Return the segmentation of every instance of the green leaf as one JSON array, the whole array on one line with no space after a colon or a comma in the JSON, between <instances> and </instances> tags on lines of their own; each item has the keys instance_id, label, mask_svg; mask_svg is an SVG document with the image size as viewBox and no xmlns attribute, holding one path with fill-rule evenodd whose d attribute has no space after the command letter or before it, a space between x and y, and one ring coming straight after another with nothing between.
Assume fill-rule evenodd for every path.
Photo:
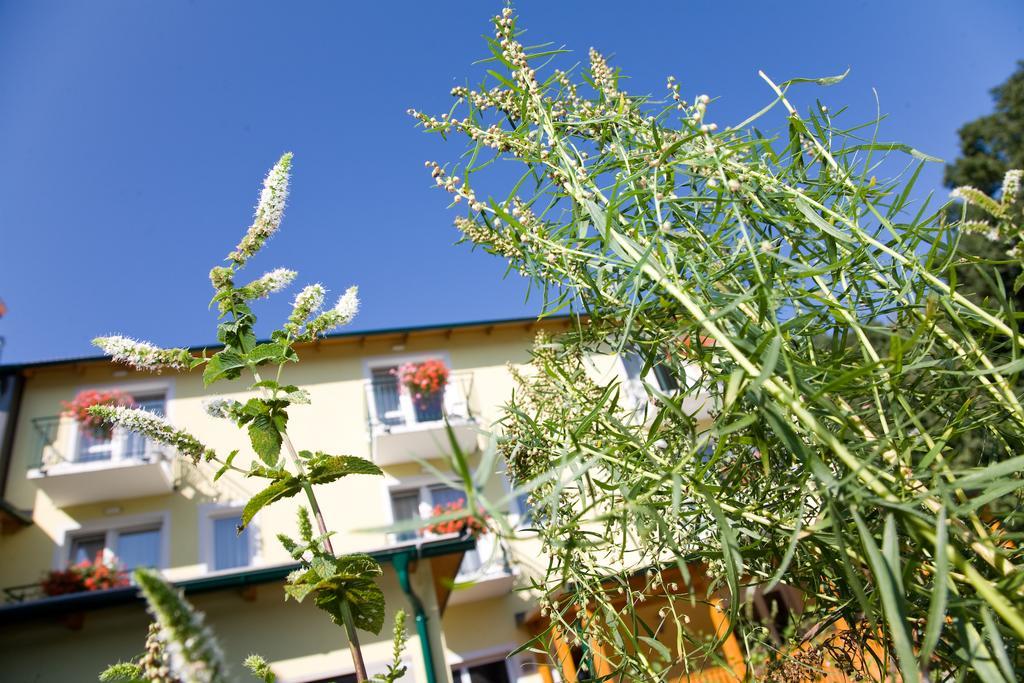
<instances>
[{"instance_id":1,"label":"green leaf","mask_svg":"<svg viewBox=\"0 0 1024 683\"><path fill-rule=\"evenodd\" d=\"M227 457L224 463L217 471L214 476L214 481L217 481L224 474L229 470L234 459L237 455L239 451L237 449L232 451Z\"/></svg>"},{"instance_id":2,"label":"green leaf","mask_svg":"<svg viewBox=\"0 0 1024 683\"><path fill-rule=\"evenodd\" d=\"M248 353L248 360L250 364L256 366L268 363L285 363L287 350L289 348L286 344L270 342L258 345Z\"/></svg>"},{"instance_id":3,"label":"green leaf","mask_svg":"<svg viewBox=\"0 0 1024 683\"><path fill-rule=\"evenodd\" d=\"M241 518L241 524L243 528L249 524L257 512L264 507L278 500L293 496L302 489L300 480L288 474L287 476L273 483L253 496L244 507Z\"/></svg>"},{"instance_id":4,"label":"green leaf","mask_svg":"<svg viewBox=\"0 0 1024 683\"><path fill-rule=\"evenodd\" d=\"M128 662L121 662L108 666L99 676L100 683L144 683L143 672L140 666L136 664Z\"/></svg>"},{"instance_id":5,"label":"green leaf","mask_svg":"<svg viewBox=\"0 0 1024 683\"><path fill-rule=\"evenodd\" d=\"M274 467L278 464L282 442L282 436L273 418L268 415L264 414L254 417L248 428L248 433L254 450L261 459L270 467Z\"/></svg>"},{"instance_id":6,"label":"green leaf","mask_svg":"<svg viewBox=\"0 0 1024 683\"><path fill-rule=\"evenodd\" d=\"M829 86L837 84L844 80L851 70L848 67L843 73L834 76L813 78L809 77L799 77L790 79L782 83L780 87L785 87L793 84L804 83L809 83L824 86Z\"/></svg>"},{"instance_id":7,"label":"green leaf","mask_svg":"<svg viewBox=\"0 0 1024 683\"><path fill-rule=\"evenodd\" d=\"M221 379L233 379L239 377L241 373L241 368L245 367L245 359L239 354L226 350L222 350L210 358L203 373L204 386L208 386L213 383Z\"/></svg>"},{"instance_id":8,"label":"green leaf","mask_svg":"<svg viewBox=\"0 0 1024 683\"><path fill-rule=\"evenodd\" d=\"M880 594L883 610L895 648L903 680L908 681L921 680L903 605L904 598L900 571L899 557L887 557L880 552L865 522L856 510L850 512L856 524L861 538L861 542L874 576L876 586ZM891 512L886 519L886 537L895 534L895 521Z\"/></svg>"},{"instance_id":9,"label":"green leaf","mask_svg":"<svg viewBox=\"0 0 1024 683\"><path fill-rule=\"evenodd\" d=\"M332 482L345 476L356 474L377 475L383 475L382 471L378 466L366 459L355 456L333 456L318 452L312 455L304 451L308 460L308 480L313 484L323 484Z\"/></svg>"},{"instance_id":10,"label":"green leaf","mask_svg":"<svg viewBox=\"0 0 1024 683\"><path fill-rule=\"evenodd\" d=\"M344 612L347 607L357 628L378 634L383 625L385 603L383 593L374 580L382 574L381 566L369 555L355 554L332 559L325 556L315 557L312 568L292 572L284 589L287 595L299 601L313 593L316 606L328 613L337 624L344 625Z\"/></svg>"},{"instance_id":11,"label":"green leaf","mask_svg":"<svg viewBox=\"0 0 1024 683\"><path fill-rule=\"evenodd\" d=\"M948 536L948 527L944 505L937 514L935 538L935 546L933 552L933 571L934 575L925 633L921 647L919 659L922 666L926 666L931 654L939 640L944 624L948 594L948 574L949 564L946 547Z\"/></svg>"}]
</instances>

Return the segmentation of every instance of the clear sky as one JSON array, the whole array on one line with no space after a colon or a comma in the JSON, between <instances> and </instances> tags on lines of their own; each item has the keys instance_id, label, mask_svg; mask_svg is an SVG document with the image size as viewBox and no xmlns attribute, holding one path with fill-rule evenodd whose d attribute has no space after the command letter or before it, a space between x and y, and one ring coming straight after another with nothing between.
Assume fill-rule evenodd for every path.
<instances>
[{"instance_id":1,"label":"clear sky","mask_svg":"<svg viewBox=\"0 0 1024 683\"><path fill-rule=\"evenodd\" d=\"M360 285L364 307L353 330L529 315L537 309L520 278L502 279L504 268L496 259L452 245L457 237L444 195L432 189L424 159L452 160L460 150L414 128L404 110L447 111L450 88L481 72L470 64L487 53L481 38L501 3L476 0L452 2L50 1L0 0L0 296L10 309L0 325L5 363L91 354L90 338L119 331L166 345L202 344L215 337L206 272L228 252L248 225L263 174L284 150L295 152L292 199L281 232L253 265L253 275L279 265L300 270L300 283L321 281L338 294L349 284ZM552 41L571 49L580 60L593 45L631 76L628 91L663 93L665 75L677 75L685 96L710 93L720 123L737 122L771 99L756 73L760 67L777 80L852 71L844 85L803 95L805 105L817 94L833 108L846 104L862 119L874 115L876 88L886 120L882 135L946 159L955 156L957 126L992 109L988 90L1006 78L1024 55L1024 4L1017 0L876 0L756 2L583 2L527 0L517 6L532 43ZM932 165L922 187L941 191L941 165ZM270 318L285 315L288 296L262 309Z\"/></svg>"}]
</instances>

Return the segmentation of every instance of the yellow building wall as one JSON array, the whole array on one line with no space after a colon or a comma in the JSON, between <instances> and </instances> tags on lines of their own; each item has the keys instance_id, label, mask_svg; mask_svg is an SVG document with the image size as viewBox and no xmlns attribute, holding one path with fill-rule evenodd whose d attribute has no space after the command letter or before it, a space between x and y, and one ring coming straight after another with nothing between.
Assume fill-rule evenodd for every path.
<instances>
[{"instance_id":1,"label":"yellow building wall","mask_svg":"<svg viewBox=\"0 0 1024 683\"><path fill-rule=\"evenodd\" d=\"M169 558L164 573L174 581L205 574L199 550L200 504L244 502L263 482L229 473L214 485L211 466L179 463L180 489L173 494L140 498L120 498L115 491L105 502L59 509L25 475L38 448L32 418L56 415L65 401L84 388L123 388L130 392L133 385L165 382L170 386L167 417L222 454L240 448L236 464L245 467L252 454L245 435L228 422L206 416L202 402L212 395L203 388L200 374L142 374L104 363L85 362L78 365L34 368L28 377L18 421L5 499L16 507L33 510L33 524L0 539L0 587L36 583L45 571L63 564L58 548L65 533L81 525L166 512ZM367 358L427 353L446 354L453 371L473 371L473 384L469 404L484 428L496 421L514 386L505 364L526 362L535 330L522 325L483 331L411 335L400 341L405 348L396 352L394 339L366 339L316 345L300 350L302 362L287 367L281 380L309 390L313 404L290 409L289 432L297 448L371 457L364 384ZM247 602L232 592L198 595L194 603L207 614L234 664L252 650L268 656L287 682L350 660L343 648L343 632L309 605L284 604L279 584L259 587L256 602ZM102 665L141 652L146 620L139 609L121 607L90 612L81 632L44 621L11 631L0 644L0 658L7 672L18 671L11 680L89 680ZM381 529L391 522L388 486L430 472L419 463L385 467L386 477L352 477L318 488L318 497L338 552L386 547L389 538ZM530 610L530 597L523 592L447 608L437 646L458 662L468 656L518 646L527 635L516 627L516 615ZM304 501L298 496L264 509L257 518L259 564L277 564L291 560L275 538L278 533L295 534L296 507ZM367 662L386 662L390 651L389 632L379 639L367 638ZM221 382L211 388L218 396L247 400L247 381ZM408 605L390 573L385 579L389 610ZM485 492L492 500L506 494L501 478L491 476ZM406 654L415 671L421 664L420 648L413 637ZM536 548L531 544L523 556L536 562ZM435 467L450 471L444 460L434 460ZM522 576L532 571L525 561ZM414 680L425 680L421 669Z\"/></svg>"}]
</instances>

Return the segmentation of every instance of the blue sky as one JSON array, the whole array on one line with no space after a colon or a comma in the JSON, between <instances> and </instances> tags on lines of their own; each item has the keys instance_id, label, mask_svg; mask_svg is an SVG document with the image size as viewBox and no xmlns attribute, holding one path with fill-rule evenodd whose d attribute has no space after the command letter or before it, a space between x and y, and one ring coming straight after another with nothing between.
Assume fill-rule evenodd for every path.
<instances>
[{"instance_id":1,"label":"blue sky","mask_svg":"<svg viewBox=\"0 0 1024 683\"><path fill-rule=\"evenodd\" d=\"M0 295L10 310L0 321L7 363L90 354L89 338L120 331L165 345L202 344L215 337L206 273L232 248L248 224L262 176L283 150L296 153L292 197L282 231L253 265L253 273L283 265L300 270L300 282L321 281L338 294L351 283L360 285L364 306L353 330L528 315L538 309L520 278L504 279L500 261L458 246L443 194L432 189L423 161L453 159L460 150L414 128L404 110L447 111L450 88L481 72L471 63L487 53L481 37L501 3L476 0L437 3L28 1L0 0ZM531 42L554 41L583 58L594 45L631 76L628 91L662 93L667 73L679 77L684 94L710 93L719 123L737 122L771 99L756 73L760 67L776 79L852 72L841 86L802 95L804 105L817 95L833 108L851 105L851 119L874 115L874 87L886 115L882 138L902 141L944 159L955 156L957 126L992 109L988 89L1005 79L1024 55L1024 5L1014 0L950 0L814 2L526 2L517 5ZM941 166L932 165L921 187L941 191ZM286 298L262 309L270 319L284 315Z\"/></svg>"}]
</instances>

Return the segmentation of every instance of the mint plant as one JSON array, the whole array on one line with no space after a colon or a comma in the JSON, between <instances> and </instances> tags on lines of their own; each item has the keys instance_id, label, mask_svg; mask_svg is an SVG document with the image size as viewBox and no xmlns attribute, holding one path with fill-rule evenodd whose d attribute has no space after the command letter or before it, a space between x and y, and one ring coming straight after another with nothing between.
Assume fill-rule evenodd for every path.
<instances>
[{"instance_id":1,"label":"mint plant","mask_svg":"<svg viewBox=\"0 0 1024 683\"><path fill-rule=\"evenodd\" d=\"M214 293L211 303L219 313L217 337L223 348L198 354L184 348L166 349L122 336L100 337L93 342L117 361L148 372L202 370L204 386L249 375L255 396L244 402L216 397L205 403L209 415L233 422L246 433L255 457L245 464L238 449L222 456L187 431L150 412L125 406L92 406L90 414L106 423L132 431L171 447L197 464L207 463L219 466L213 479L217 481L228 471L247 477L265 480L266 485L245 504L239 526L240 533L262 508L303 492L316 523L316 532L305 508L300 508L299 527L301 542L278 536L290 554L303 565L288 577L285 595L300 601L308 597L345 630L358 681L367 680L357 629L377 634L382 629L385 607L383 594L375 580L383 572L378 563L365 553L337 557L314 488L351 475L382 475L380 468L360 457L297 449L287 431L290 406L310 403L308 392L281 380L285 367L300 360L295 345L315 339L353 320L359 305L356 287L349 288L332 307L324 309L326 290L320 283L307 286L296 295L290 317L264 342L258 341L254 329L257 320L251 304L286 289L296 277L295 271L279 268L241 285L235 283L245 265L280 228L286 203L292 155L284 154L266 177L252 225L223 264L209 271ZM145 573L136 575L144 591L155 580ZM192 680L176 665L174 674ZM211 665L211 675L219 671Z\"/></svg>"}]
</instances>

